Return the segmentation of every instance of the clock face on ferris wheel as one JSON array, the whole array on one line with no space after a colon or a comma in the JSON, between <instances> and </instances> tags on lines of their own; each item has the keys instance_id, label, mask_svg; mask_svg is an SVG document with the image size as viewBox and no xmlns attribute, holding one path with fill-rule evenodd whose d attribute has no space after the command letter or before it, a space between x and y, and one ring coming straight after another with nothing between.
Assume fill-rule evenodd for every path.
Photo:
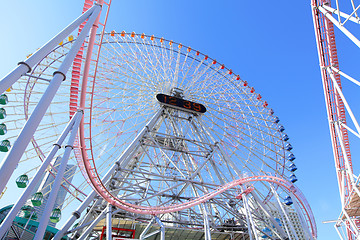
<instances>
[{"instance_id":1,"label":"clock face on ferris wheel","mask_svg":"<svg viewBox=\"0 0 360 240\"><path fill-rule=\"evenodd\" d=\"M183 110L187 111L191 111L199 113L205 113L206 111L206 109L204 105L186 100L173 96L171 96L163 94L157 94L156 97L158 101L166 105L176 107Z\"/></svg>"}]
</instances>

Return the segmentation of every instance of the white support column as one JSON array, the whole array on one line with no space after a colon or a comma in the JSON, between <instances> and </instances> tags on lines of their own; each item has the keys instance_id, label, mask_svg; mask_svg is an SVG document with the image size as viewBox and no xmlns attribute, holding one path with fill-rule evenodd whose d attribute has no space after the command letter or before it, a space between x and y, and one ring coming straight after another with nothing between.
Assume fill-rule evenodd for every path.
<instances>
[{"instance_id":1,"label":"white support column","mask_svg":"<svg viewBox=\"0 0 360 240\"><path fill-rule=\"evenodd\" d=\"M78 111L72 118L67 125L50 152L47 157L42 164L30 183L25 190L18 200L7 215L0 227L0 239L4 236L11 225L16 216L29 197L36 185L40 180L43 176L43 174L46 170L49 164L54 157L63 142L73 126L77 118L81 118L82 114Z\"/></svg>"},{"instance_id":2,"label":"white support column","mask_svg":"<svg viewBox=\"0 0 360 240\"><path fill-rule=\"evenodd\" d=\"M211 240L211 235L209 223L209 219L208 212L206 208L205 203L201 203L199 206L201 212L202 212L204 219L204 239L207 240Z\"/></svg>"},{"instance_id":3,"label":"white support column","mask_svg":"<svg viewBox=\"0 0 360 240\"><path fill-rule=\"evenodd\" d=\"M331 14L331 12L328 12L323 6L319 6L318 8L324 15L327 19L328 19L340 30L356 45L360 48L360 41L348 30L337 21Z\"/></svg>"},{"instance_id":4,"label":"white support column","mask_svg":"<svg viewBox=\"0 0 360 240\"><path fill-rule=\"evenodd\" d=\"M356 185L355 182L354 176L352 171L352 167L350 165L349 160L346 154L343 154L345 162L345 170L346 172L344 174L349 177L350 182L352 189L352 191L353 189L360 198L360 191ZM335 123L334 125L337 136L338 134L339 139L343 139L341 137L341 132L338 124ZM345 147L343 141L340 141L339 140L342 151L345 153ZM357 230L357 235L359 234L359 230ZM356 227L355 227L356 229L358 228Z\"/></svg>"},{"instance_id":5,"label":"white support column","mask_svg":"<svg viewBox=\"0 0 360 240\"><path fill-rule=\"evenodd\" d=\"M140 235L139 238L139 240L143 240L146 239L146 234L149 230L152 224L156 221L154 217L148 224Z\"/></svg>"},{"instance_id":6,"label":"white support column","mask_svg":"<svg viewBox=\"0 0 360 240\"><path fill-rule=\"evenodd\" d=\"M346 74L333 66L330 66L330 68L332 71L337 73L344 77L355 84L359 86L360 86L360 82L355 79L352 77Z\"/></svg>"},{"instance_id":7,"label":"white support column","mask_svg":"<svg viewBox=\"0 0 360 240\"><path fill-rule=\"evenodd\" d=\"M86 239L92 230L98 223L101 220L105 217L107 210L107 208L104 208L102 212L97 216L95 220L94 219L91 223L87 228L81 235L78 239L78 240L82 240Z\"/></svg>"},{"instance_id":8,"label":"white support column","mask_svg":"<svg viewBox=\"0 0 360 240\"><path fill-rule=\"evenodd\" d=\"M161 233L160 231L161 237L160 235L160 240L165 240L165 227L164 225L156 215L155 217L154 217L156 221L160 227Z\"/></svg>"},{"instance_id":9,"label":"white support column","mask_svg":"<svg viewBox=\"0 0 360 240\"><path fill-rule=\"evenodd\" d=\"M65 28L57 35L43 46L26 60L22 62L20 62L18 67L17 67L0 81L0 94L4 92L13 85L13 83L17 81L20 77L27 73L31 71L32 67L39 62L53 49L64 39L70 34L88 18L93 13L96 8L99 8L99 6L94 6L84 13L69 25Z\"/></svg>"},{"instance_id":10,"label":"white support column","mask_svg":"<svg viewBox=\"0 0 360 240\"><path fill-rule=\"evenodd\" d=\"M19 134L17 139L4 160L0 168L0 175L2 179L0 183L0 192L2 192L12 174L24 152L35 132L38 126L50 104L61 84L66 78L66 74L72 63L78 51L82 45L92 25L100 11L101 7L96 4L96 7L88 20L86 24L61 65L58 70L54 72L54 76L50 83L33 112L27 121L25 125Z\"/></svg>"},{"instance_id":11,"label":"white support column","mask_svg":"<svg viewBox=\"0 0 360 240\"><path fill-rule=\"evenodd\" d=\"M153 128L156 123L163 112L163 108L161 108L154 116L148 123L133 141L121 156L116 160L116 164L113 165L105 175L102 179L102 182L107 182L114 173L118 166L118 163L120 167L127 162L124 163L125 159L128 158L131 153L136 147L141 139L147 131L149 129ZM94 189L88 196L74 212L64 225L54 237L54 240L60 240L66 233L71 226L75 221L76 219L80 218L81 213L86 209L97 194Z\"/></svg>"},{"instance_id":12,"label":"white support column","mask_svg":"<svg viewBox=\"0 0 360 240\"><path fill-rule=\"evenodd\" d=\"M160 233L160 240L165 240L165 227L163 223L161 221L157 216L154 216L150 222L148 224L140 235L139 238L139 240L143 240L155 235L159 233ZM160 230L157 230L148 234L147 233L152 225L153 224L156 222L160 227Z\"/></svg>"},{"instance_id":13,"label":"white support column","mask_svg":"<svg viewBox=\"0 0 360 240\"><path fill-rule=\"evenodd\" d=\"M86 208L92 202L94 198L97 194L93 189L92 191L81 204L72 214L71 216L58 232L55 235L53 239L56 240L60 240L66 233L71 226L75 221L75 220L80 218L81 214Z\"/></svg>"},{"instance_id":14,"label":"white support column","mask_svg":"<svg viewBox=\"0 0 360 240\"><path fill-rule=\"evenodd\" d=\"M112 207L109 203L107 206L106 219L106 240L112 240Z\"/></svg>"},{"instance_id":15,"label":"white support column","mask_svg":"<svg viewBox=\"0 0 360 240\"><path fill-rule=\"evenodd\" d=\"M354 22L355 23L360 24L360 20L357 18L340 11L338 11L338 10L331 7L325 4L321 6L328 11L333 13L344 18L346 18L344 22L340 24L343 25L349 20ZM356 8L359 8L360 4L359 6ZM338 21L339 23L341 22L339 21Z\"/></svg>"},{"instance_id":16,"label":"white support column","mask_svg":"<svg viewBox=\"0 0 360 240\"><path fill-rule=\"evenodd\" d=\"M339 86L336 80L332 71L328 68L327 69L328 74L329 72L330 77L337 92L340 96L345 106L345 107L353 122L358 134L360 134L360 127L349 105L346 100L344 95L343 95L342 91Z\"/></svg>"},{"instance_id":17,"label":"white support column","mask_svg":"<svg viewBox=\"0 0 360 240\"><path fill-rule=\"evenodd\" d=\"M247 202L245 205L244 199L243 199L245 211L246 220L247 224L249 239L252 240L253 240L253 236L251 228L250 224L251 225L249 217L249 214L247 208Z\"/></svg>"},{"instance_id":18,"label":"white support column","mask_svg":"<svg viewBox=\"0 0 360 240\"><path fill-rule=\"evenodd\" d=\"M53 239L56 240L60 240L67 232L73 224L75 220L80 218L81 214L91 203L94 199L97 194L96 191L92 190L92 191L80 205L72 214L68 220L66 222L55 235ZM109 179L111 175L113 175L116 169L116 165L114 164L105 175L102 179L103 182L107 182Z\"/></svg>"},{"instance_id":19,"label":"white support column","mask_svg":"<svg viewBox=\"0 0 360 240\"><path fill-rule=\"evenodd\" d=\"M255 225L253 220L252 217L249 204L247 198L246 194L244 193L241 195L243 200L246 213L248 228L250 239L250 240L252 239L251 234L251 229L253 233L253 235L255 238L257 240L259 239L257 235ZM249 225L250 223L250 227Z\"/></svg>"},{"instance_id":20,"label":"white support column","mask_svg":"<svg viewBox=\"0 0 360 240\"><path fill-rule=\"evenodd\" d=\"M344 239L341 234L338 228L337 224L334 225L336 232L337 230L338 236L339 236L341 240L345 240Z\"/></svg>"},{"instance_id":21,"label":"white support column","mask_svg":"<svg viewBox=\"0 0 360 240\"><path fill-rule=\"evenodd\" d=\"M73 143L74 143L78 128L83 115L83 113L81 110L81 114L78 115L74 124L70 135L68 140L68 144L66 145L64 154L62 158L60 166L57 172L56 177L52 186L52 191L51 191L45 206L41 219L40 219L38 228L34 237L34 240L42 240L44 236L51 212L54 206L55 201L59 190L68 161L71 152L73 148Z\"/></svg>"}]
</instances>

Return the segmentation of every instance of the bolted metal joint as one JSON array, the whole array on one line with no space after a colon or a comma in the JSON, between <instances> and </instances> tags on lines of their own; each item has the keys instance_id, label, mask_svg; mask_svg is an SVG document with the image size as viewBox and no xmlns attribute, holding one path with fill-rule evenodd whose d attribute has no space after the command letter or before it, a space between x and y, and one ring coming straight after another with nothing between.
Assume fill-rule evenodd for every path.
<instances>
[{"instance_id":1,"label":"bolted metal joint","mask_svg":"<svg viewBox=\"0 0 360 240\"><path fill-rule=\"evenodd\" d=\"M65 148L71 147L69 148L73 149L73 146L71 145L66 145Z\"/></svg>"},{"instance_id":2,"label":"bolted metal joint","mask_svg":"<svg viewBox=\"0 0 360 240\"><path fill-rule=\"evenodd\" d=\"M81 215L82 214L78 211L75 211L71 214L77 219L79 219Z\"/></svg>"},{"instance_id":3,"label":"bolted metal joint","mask_svg":"<svg viewBox=\"0 0 360 240\"><path fill-rule=\"evenodd\" d=\"M114 163L118 166L116 166L117 169L115 170L120 171L121 169L120 162L119 163L118 161Z\"/></svg>"},{"instance_id":4,"label":"bolted metal joint","mask_svg":"<svg viewBox=\"0 0 360 240\"><path fill-rule=\"evenodd\" d=\"M58 147L60 150L61 147L62 146L56 143L53 144L53 145Z\"/></svg>"},{"instance_id":5,"label":"bolted metal joint","mask_svg":"<svg viewBox=\"0 0 360 240\"><path fill-rule=\"evenodd\" d=\"M99 6L102 8L102 4L101 4L97 2L95 2L94 5Z\"/></svg>"},{"instance_id":6,"label":"bolted metal joint","mask_svg":"<svg viewBox=\"0 0 360 240\"><path fill-rule=\"evenodd\" d=\"M54 77L56 74L59 74L63 76L63 81L67 80L66 79L66 75L62 72L58 71L55 71L53 74Z\"/></svg>"},{"instance_id":7,"label":"bolted metal joint","mask_svg":"<svg viewBox=\"0 0 360 240\"><path fill-rule=\"evenodd\" d=\"M18 63L18 65L25 65L28 69L27 73L30 73L32 69L26 62L21 61L21 62Z\"/></svg>"}]
</instances>

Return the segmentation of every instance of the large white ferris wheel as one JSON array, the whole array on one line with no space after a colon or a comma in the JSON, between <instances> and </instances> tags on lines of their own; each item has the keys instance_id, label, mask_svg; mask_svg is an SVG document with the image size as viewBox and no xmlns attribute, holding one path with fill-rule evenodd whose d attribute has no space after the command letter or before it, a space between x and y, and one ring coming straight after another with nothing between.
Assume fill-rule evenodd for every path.
<instances>
[{"instance_id":1,"label":"large white ferris wheel","mask_svg":"<svg viewBox=\"0 0 360 240\"><path fill-rule=\"evenodd\" d=\"M33 205L44 203L44 211L38 221L35 239L43 239L49 220L58 221L62 208L72 208L73 213L56 234L54 239L65 237L76 239L110 239L114 238L165 239L175 238L190 239L316 239L316 227L311 210L300 190L295 185L295 156L291 153L292 147L281 123L259 93L230 69L205 54L179 43L150 35L111 31L107 34L104 30L111 2L86 0L82 15L41 49L26 60L0 82L3 101L4 135L0 150L8 153L1 166L0 173L4 180L0 185L2 192L12 174L18 174L17 184L27 188L4 218L0 230L0 236L8 235L15 218L22 210L36 212L32 206L24 207L30 199ZM47 168L55 177L51 191L34 191ZM60 208L54 204L59 188L68 190L68 196ZM50 164L55 157L62 160L60 166ZM77 37L69 36L78 30ZM105 17L99 22L101 11Z\"/></svg>"}]
</instances>

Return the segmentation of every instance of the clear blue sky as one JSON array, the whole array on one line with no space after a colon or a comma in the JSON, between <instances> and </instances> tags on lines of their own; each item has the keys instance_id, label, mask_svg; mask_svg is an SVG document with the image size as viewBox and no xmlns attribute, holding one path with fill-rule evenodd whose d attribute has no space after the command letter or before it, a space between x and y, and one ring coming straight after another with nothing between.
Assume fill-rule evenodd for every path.
<instances>
[{"instance_id":1,"label":"clear blue sky","mask_svg":"<svg viewBox=\"0 0 360 240\"><path fill-rule=\"evenodd\" d=\"M260 93L281 120L293 146L298 168L297 175L299 180L296 184L302 190L311 206L317 222L319 240L339 239L332 224L323 224L322 221L337 219L340 212L340 204L331 145L319 68L310 4L310 0L302 1L247 1L227 0L221 1L203 0L193 1L187 0L179 1L157 0L153 1L143 0L113 0L107 30L114 30L149 34L176 41L201 51L224 64L238 74ZM4 75L16 66L17 62L22 61L26 55L33 52L68 24L81 13L83 1L64 0L60 1L35 0L37 1L15 0L2 2L0 19L1 32L0 45L0 76Z\"/></svg>"}]
</instances>

